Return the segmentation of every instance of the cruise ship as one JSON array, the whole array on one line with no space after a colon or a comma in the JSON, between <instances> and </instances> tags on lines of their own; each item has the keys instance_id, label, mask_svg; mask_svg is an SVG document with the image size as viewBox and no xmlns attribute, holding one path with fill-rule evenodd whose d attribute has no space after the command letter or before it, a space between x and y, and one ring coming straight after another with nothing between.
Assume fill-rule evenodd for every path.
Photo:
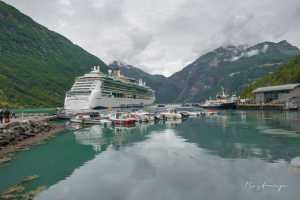
<instances>
[{"instance_id":1,"label":"cruise ship","mask_svg":"<svg viewBox=\"0 0 300 200\"><path fill-rule=\"evenodd\" d=\"M102 73L99 66L94 66L91 72L77 78L69 91L68 90L65 97L64 108L66 110L86 110L106 108L133 107L151 105L155 100L155 92L143 82L143 80L138 80L126 77L121 74L119 69L113 70L109 70L108 74Z\"/></svg>"}]
</instances>

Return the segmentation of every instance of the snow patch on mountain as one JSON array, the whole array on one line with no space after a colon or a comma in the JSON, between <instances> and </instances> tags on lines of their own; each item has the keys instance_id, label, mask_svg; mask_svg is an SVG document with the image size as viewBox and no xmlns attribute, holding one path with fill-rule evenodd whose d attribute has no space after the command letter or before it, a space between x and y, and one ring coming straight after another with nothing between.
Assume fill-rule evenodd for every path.
<instances>
[{"instance_id":1,"label":"snow patch on mountain","mask_svg":"<svg viewBox=\"0 0 300 200\"><path fill-rule=\"evenodd\" d=\"M259 54L260 52L260 50L256 49L252 49L254 50L247 51L243 57L251 57Z\"/></svg>"},{"instance_id":2,"label":"snow patch on mountain","mask_svg":"<svg viewBox=\"0 0 300 200\"><path fill-rule=\"evenodd\" d=\"M269 45L265 44L261 49L248 49L244 51L239 52L239 54L237 55L235 55L228 59L229 58L224 59L225 62L233 62L239 60L239 59L247 57L247 58L258 55L258 54L265 53L268 51ZM233 51L233 53L237 53L235 52Z\"/></svg>"},{"instance_id":3,"label":"snow patch on mountain","mask_svg":"<svg viewBox=\"0 0 300 200\"><path fill-rule=\"evenodd\" d=\"M266 53L269 47L269 45L267 44L265 44L262 49L261 51L264 53Z\"/></svg>"},{"instance_id":4,"label":"snow patch on mountain","mask_svg":"<svg viewBox=\"0 0 300 200\"><path fill-rule=\"evenodd\" d=\"M234 72L228 75L230 76L231 77L232 77L241 73L242 72Z\"/></svg>"}]
</instances>

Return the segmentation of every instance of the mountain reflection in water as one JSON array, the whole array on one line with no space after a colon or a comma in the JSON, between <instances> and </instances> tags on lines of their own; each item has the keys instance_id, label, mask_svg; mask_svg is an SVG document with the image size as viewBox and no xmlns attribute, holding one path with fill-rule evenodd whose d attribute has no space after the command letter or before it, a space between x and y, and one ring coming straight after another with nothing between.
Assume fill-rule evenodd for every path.
<instances>
[{"instance_id":1,"label":"mountain reflection in water","mask_svg":"<svg viewBox=\"0 0 300 200\"><path fill-rule=\"evenodd\" d=\"M243 199L247 200L266 199L297 199L299 194L300 174L299 160L300 154L300 147L299 126L293 123L300 119L299 113L269 112L260 112L249 111L245 112L224 112L217 116L189 119L185 121L181 121L152 124L138 124L134 127L103 127L99 125L73 130L56 138L48 143L26 152L22 152L11 165L6 168L0 168L0 180L9 180L5 173L14 173L10 167L14 166L15 172L15 181L25 175L24 171L29 175L38 174L42 178L35 184L48 185L48 189L38 195L36 199L131 199L206 199L210 200L221 199ZM248 186L259 186L264 183L277 185L288 185L282 191L277 192L270 188L259 191ZM31 164L27 162L29 157L33 160L39 159L31 170L20 170L20 166L24 169L30 168ZM49 165L50 159L56 164L47 169L41 166Z\"/></svg>"}]
</instances>

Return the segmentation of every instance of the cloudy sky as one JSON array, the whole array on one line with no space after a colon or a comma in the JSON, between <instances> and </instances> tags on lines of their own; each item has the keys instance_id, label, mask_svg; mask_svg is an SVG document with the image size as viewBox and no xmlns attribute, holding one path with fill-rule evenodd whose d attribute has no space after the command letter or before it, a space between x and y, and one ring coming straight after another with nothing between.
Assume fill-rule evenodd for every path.
<instances>
[{"instance_id":1,"label":"cloudy sky","mask_svg":"<svg viewBox=\"0 0 300 200\"><path fill-rule=\"evenodd\" d=\"M234 44L253 44L267 40L277 42L284 39L295 45L300 46L300 0L50 0L3 0L14 6L37 21L50 29L60 33L108 63L117 60L137 66L151 73L169 75L179 70L202 54L223 45Z\"/></svg>"}]
</instances>

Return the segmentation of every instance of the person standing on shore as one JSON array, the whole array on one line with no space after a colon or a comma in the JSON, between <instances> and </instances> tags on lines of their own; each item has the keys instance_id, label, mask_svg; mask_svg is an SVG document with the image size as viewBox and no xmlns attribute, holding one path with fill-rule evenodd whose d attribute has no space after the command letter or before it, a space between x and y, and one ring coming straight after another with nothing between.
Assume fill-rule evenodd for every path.
<instances>
[{"instance_id":1,"label":"person standing on shore","mask_svg":"<svg viewBox=\"0 0 300 200\"><path fill-rule=\"evenodd\" d=\"M0 111L0 124L4 123L3 122L3 119L4 113L2 109Z\"/></svg>"},{"instance_id":2,"label":"person standing on shore","mask_svg":"<svg viewBox=\"0 0 300 200\"><path fill-rule=\"evenodd\" d=\"M7 108L4 112L4 121L5 123L9 123L10 121L10 112Z\"/></svg>"}]
</instances>

